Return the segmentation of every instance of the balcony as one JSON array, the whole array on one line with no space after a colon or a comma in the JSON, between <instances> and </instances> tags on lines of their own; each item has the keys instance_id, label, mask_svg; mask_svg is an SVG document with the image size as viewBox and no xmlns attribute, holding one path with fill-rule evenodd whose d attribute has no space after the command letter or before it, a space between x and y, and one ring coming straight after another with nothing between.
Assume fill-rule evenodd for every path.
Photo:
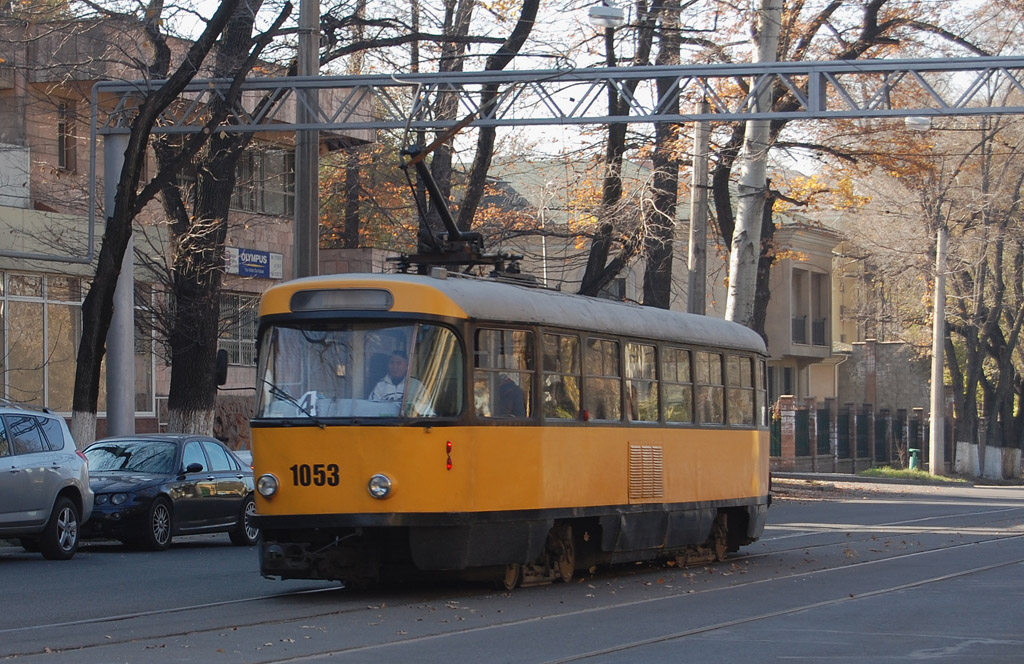
<instances>
[{"instance_id":1,"label":"balcony","mask_svg":"<svg viewBox=\"0 0 1024 664\"><path fill-rule=\"evenodd\" d=\"M792 319L792 344L807 344L807 315L803 316L794 316Z\"/></svg>"},{"instance_id":2,"label":"balcony","mask_svg":"<svg viewBox=\"0 0 1024 664\"><path fill-rule=\"evenodd\" d=\"M821 318L812 320L811 332L812 336L812 344L816 346L826 346L828 345L826 333L827 329L826 318Z\"/></svg>"}]
</instances>

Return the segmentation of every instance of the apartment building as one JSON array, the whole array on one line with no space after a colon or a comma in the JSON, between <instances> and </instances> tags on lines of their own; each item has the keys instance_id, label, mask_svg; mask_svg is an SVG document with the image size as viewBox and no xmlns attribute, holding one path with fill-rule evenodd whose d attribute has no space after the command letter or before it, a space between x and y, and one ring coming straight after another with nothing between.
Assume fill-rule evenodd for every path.
<instances>
[{"instance_id":1,"label":"apartment building","mask_svg":"<svg viewBox=\"0 0 1024 664\"><path fill-rule=\"evenodd\" d=\"M70 414L75 362L81 327L81 303L87 291L103 234L102 221L89 225L90 195L95 196L98 220L102 220L103 148L90 140L90 102L93 85L100 80L139 80L137 63L146 60L147 47L137 24L118 21L27 23L0 19L0 238L0 351L0 397ZM225 323L221 344L230 357L229 384L239 387L254 385L256 316L254 304L268 286L291 275L292 216L294 209L294 142L290 133L260 134L236 167L237 184L231 200L224 283L221 307ZM157 331L137 326L135 348L136 430L153 432L166 422L166 401L170 375ZM169 257L165 219L159 204L151 203L135 222L135 272L137 309L144 309L159 301ZM331 135L330 146L337 147L372 139L367 132ZM229 412L243 412L251 396L243 391L225 399ZM104 432L105 381L101 378L99 435ZM295 111L285 104L276 116L285 119ZM90 172L97 172L95 192L90 190ZM152 157L142 179L156 171ZM173 48L180 51L186 43L177 41Z\"/></svg>"}]
</instances>

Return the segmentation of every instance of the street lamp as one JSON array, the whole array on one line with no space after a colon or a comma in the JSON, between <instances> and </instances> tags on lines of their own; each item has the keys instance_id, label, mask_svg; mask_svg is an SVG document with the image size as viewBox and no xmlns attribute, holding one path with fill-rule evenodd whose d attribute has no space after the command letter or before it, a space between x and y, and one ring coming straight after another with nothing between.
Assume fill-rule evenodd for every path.
<instances>
[{"instance_id":1,"label":"street lamp","mask_svg":"<svg viewBox=\"0 0 1024 664\"><path fill-rule=\"evenodd\" d=\"M946 257L948 241L948 230L943 220L936 219L936 256L933 318L929 432L929 472L933 475L945 475L944 366L945 307L945 285ZM905 117L905 126L908 130L921 132L931 130L931 118L925 117Z\"/></svg>"},{"instance_id":2,"label":"street lamp","mask_svg":"<svg viewBox=\"0 0 1024 664\"><path fill-rule=\"evenodd\" d=\"M615 66L614 43L614 30L625 24L625 14L621 8L602 0L601 4L591 6L588 13L591 24L596 27L605 29L606 62L609 67Z\"/></svg>"},{"instance_id":3,"label":"street lamp","mask_svg":"<svg viewBox=\"0 0 1024 664\"><path fill-rule=\"evenodd\" d=\"M602 4L591 6L588 13L590 22L596 27L600 28L613 29L622 26L625 22L625 15L622 9L602 0Z\"/></svg>"}]
</instances>

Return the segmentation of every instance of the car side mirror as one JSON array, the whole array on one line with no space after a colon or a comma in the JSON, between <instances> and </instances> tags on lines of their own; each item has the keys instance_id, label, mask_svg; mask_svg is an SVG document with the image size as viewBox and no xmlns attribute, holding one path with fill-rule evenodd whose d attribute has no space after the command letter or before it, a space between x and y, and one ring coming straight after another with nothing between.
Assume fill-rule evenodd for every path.
<instances>
[{"instance_id":1,"label":"car side mirror","mask_svg":"<svg viewBox=\"0 0 1024 664\"><path fill-rule=\"evenodd\" d=\"M186 467L185 472L188 473L195 473L202 472L204 468L201 463L191 463Z\"/></svg>"},{"instance_id":2,"label":"car side mirror","mask_svg":"<svg viewBox=\"0 0 1024 664\"><path fill-rule=\"evenodd\" d=\"M215 377L216 383L219 387L227 383L228 360L228 354L226 350L220 349L217 353L215 368Z\"/></svg>"}]
</instances>

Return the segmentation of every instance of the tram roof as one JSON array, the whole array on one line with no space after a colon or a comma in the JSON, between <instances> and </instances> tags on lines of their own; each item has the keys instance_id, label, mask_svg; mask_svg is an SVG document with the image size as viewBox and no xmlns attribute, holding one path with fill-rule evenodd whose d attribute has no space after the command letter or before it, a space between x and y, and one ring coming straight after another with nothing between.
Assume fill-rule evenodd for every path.
<instances>
[{"instance_id":1,"label":"tram roof","mask_svg":"<svg viewBox=\"0 0 1024 664\"><path fill-rule=\"evenodd\" d=\"M472 320L548 325L601 333L744 350L766 353L765 345L760 335L745 326L718 318L667 310L491 280L484 278L470 278L450 274L447 278L402 274L341 274L304 278L280 285L271 290L285 289L289 292L338 288L399 288L410 287L435 290L446 297Z\"/></svg>"}]
</instances>

